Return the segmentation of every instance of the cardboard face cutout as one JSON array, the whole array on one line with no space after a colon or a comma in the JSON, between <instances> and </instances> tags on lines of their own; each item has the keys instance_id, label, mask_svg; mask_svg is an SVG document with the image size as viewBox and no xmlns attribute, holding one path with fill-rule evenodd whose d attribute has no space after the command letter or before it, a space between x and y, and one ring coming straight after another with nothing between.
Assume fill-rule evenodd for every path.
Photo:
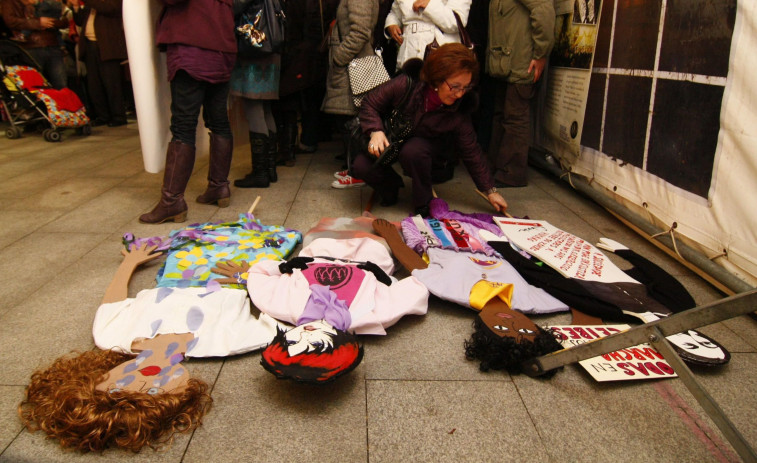
<instances>
[{"instance_id":1,"label":"cardboard face cutout","mask_svg":"<svg viewBox=\"0 0 757 463\"><path fill-rule=\"evenodd\" d=\"M328 383L353 370L362 360L363 350L354 335L335 328L324 320L307 322L289 331L279 330L271 344L262 352L261 365L279 379L290 379L298 382L320 384Z\"/></svg>"},{"instance_id":2,"label":"cardboard face cutout","mask_svg":"<svg viewBox=\"0 0 757 463\"><path fill-rule=\"evenodd\" d=\"M180 362L184 359L184 355L193 345L194 336L191 332L183 334L167 334L159 335L154 338L135 340L130 348L135 352L139 352L135 358L115 367L107 373L102 381L95 386L97 390L112 393L120 391L140 392L152 395L167 393L179 394L185 390L190 376Z\"/></svg>"}]
</instances>

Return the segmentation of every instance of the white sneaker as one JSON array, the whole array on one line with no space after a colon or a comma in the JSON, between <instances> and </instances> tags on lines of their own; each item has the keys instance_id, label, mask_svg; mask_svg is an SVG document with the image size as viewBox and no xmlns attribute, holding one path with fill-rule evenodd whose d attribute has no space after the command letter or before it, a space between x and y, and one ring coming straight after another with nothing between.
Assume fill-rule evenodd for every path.
<instances>
[{"instance_id":1,"label":"white sneaker","mask_svg":"<svg viewBox=\"0 0 757 463\"><path fill-rule=\"evenodd\" d=\"M348 170L344 170L336 172L333 174L336 179L338 180L349 175Z\"/></svg>"},{"instance_id":2,"label":"white sneaker","mask_svg":"<svg viewBox=\"0 0 757 463\"><path fill-rule=\"evenodd\" d=\"M333 181L331 185L333 189L334 188L341 189L362 187L366 184L364 181L353 177L349 175L347 175L337 180Z\"/></svg>"}]
</instances>

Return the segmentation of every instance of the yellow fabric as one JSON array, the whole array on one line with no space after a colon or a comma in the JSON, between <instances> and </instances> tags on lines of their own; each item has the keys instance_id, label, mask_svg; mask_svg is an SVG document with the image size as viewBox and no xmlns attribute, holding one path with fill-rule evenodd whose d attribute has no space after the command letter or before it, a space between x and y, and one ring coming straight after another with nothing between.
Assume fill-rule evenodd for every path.
<instances>
[{"instance_id":1,"label":"yellow fabric","mask_svg":"<svg viewBox=\"0 0 757 463\"><path fill-rule=\"evenodd\" d=\"M471 290L469 298L469 302L472 307L477 310L481 310L489 301L495 297L499 297L510 308L514 288L513 284L487 281L488 280L480 280L475 284Z\"/></svg>"}]
</instances>

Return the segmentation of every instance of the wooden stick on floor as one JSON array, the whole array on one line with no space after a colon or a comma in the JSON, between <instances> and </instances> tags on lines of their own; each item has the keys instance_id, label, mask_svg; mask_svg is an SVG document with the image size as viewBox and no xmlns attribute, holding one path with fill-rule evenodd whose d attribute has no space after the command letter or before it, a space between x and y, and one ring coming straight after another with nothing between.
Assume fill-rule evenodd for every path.
<instances>
[{"instance_id":1,"label":"wooden stick on floor","mask_svg":"<svg viewBox=\"0 0 757 463\"><path fill-rule=\"evenodd\" d=\"M257 196L255 200L251 206L248 211L248 214L252 214L254 210L258 204L261 198L261 196Z\"/></svg>"}]
</instances>

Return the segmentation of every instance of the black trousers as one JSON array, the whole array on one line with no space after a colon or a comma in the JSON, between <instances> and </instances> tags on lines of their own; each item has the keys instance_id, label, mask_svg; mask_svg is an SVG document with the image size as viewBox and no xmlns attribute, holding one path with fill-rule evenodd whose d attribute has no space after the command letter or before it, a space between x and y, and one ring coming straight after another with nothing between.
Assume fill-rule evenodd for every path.
<instances>
[{"instance_id":1,"label":"black trousers","mask_svg":"<svg viewBox=\"0 0 757 463\"><path fill-rule=\"evenodd\" d=\"M119 60L101 60L97 41L90 41L85 39L81 42L85 44L85 62L87 70L87 89L92 110L94 119L103 122L126 122L126 115L123 92L123 71Z\"/></svg>"}]
</instances>

